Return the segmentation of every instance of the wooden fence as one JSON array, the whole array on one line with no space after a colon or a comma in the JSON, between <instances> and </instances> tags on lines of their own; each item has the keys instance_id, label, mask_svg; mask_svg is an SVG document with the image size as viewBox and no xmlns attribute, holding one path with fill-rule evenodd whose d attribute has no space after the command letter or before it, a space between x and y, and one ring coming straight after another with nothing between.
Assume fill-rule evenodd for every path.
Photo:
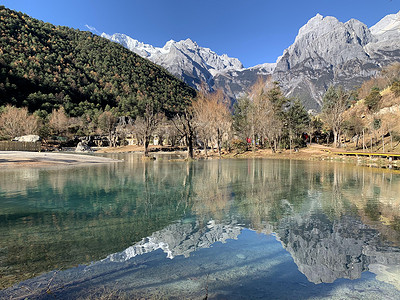
<instances>
[{"instance_id":1,"label":"wooden fence","mask_svg":"<svg viewBox=\"0 0 400 300\"><path fill-rule=\"evenodd\" d=\"M329 153L331 153L336 155L349 156L357 156L355 157L363 156L367 156L371 158L374 157L378 157L387 158L390 160L399 160L400 158L400 153L388 153L368 152L345 152L333 151Z\"/></svg>"},{"instance_id":2,"label":"wooden fence","mask_svg":"<svg viewBox=\"0 0 400 300\"><path fill-rule=\"evenodd\" d=\"M41 148L41 142L27 142L7 141L0 141L0 151L25 151L36 152L40 152Z\"/></svg>"}]
</instances>

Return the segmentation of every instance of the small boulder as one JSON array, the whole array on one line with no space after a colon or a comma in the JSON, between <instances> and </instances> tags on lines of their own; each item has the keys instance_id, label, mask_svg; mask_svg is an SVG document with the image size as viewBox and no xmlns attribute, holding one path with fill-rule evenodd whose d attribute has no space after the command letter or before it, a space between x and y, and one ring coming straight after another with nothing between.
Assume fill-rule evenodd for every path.
<instances>
[{"instance_id":1,"label":"small boulder","mask_svg":"<svg viewBox=\"0 0 400 300\"><path fill-rule=\"evenodd\" d=\"M83 141L79 142L75 150L75 152L92 152L92 150L88 145L86 141Z\"/></svg>"}]
</instances>

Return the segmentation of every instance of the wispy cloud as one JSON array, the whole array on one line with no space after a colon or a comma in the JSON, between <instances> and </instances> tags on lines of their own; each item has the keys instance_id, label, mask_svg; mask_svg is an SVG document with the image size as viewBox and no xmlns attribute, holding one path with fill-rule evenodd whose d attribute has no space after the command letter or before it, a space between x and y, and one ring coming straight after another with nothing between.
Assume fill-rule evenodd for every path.
<instances>
[{"instance_id":1,"label":"wispy cloud","mask_svg":"<svg viewBox=\"0 0 400 300\"><path fill-rule=\"evenodd\" d=\"M100 32L94 27L87 24L85 24L85 27L89 29L90 31L95 33L100 34Z\"/></svg>"}]
</instances>

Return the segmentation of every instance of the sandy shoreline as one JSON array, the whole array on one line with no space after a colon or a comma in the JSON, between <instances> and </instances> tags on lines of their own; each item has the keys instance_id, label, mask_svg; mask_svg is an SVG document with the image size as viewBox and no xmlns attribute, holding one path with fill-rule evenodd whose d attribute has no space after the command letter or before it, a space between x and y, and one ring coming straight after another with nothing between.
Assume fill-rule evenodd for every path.
<instances>
[{"instance_id":1,"label":"sandy shoreline","mask_svg":"<svg viewBox=\"0 0 400 300\"><path fill-rule=\"evenodd\" d=\"M269 149L258 149L254 152L250 150L242 153L236 153L235 151L229 152L223 151L222 158L264 158L287 159L310 160L325 158L331 155L329 154L336 149L320 145L314 144L311 146L302 148L297 152L286 150L280 150L276 153L274 153ZM144 149L143 146L131 145L129 146L124 146L112 148L104 148L100 149L95 153L143 153ZM205 158L204 150L198 148L195 152L195 158L200 159ZM208 150L208 159L219 158L218 153L212 150ZM149 146L150 154L159 153L160 146L155 146ZM186 153L186 150L182 150L181 153ZM172 152L164 152L168 154Z\"/></svg>"},{"instance_id":2,"label":"sandy shoreline","mask_svg":"<svg viewBox=\"0 0 400 300\"><path fill-rule=\"evenodd\" d=\"M66 166L73 165L90 164L111 163L120 162L119 160L98 156L67 153L45 152L33 152L11 151L0 151L0 167L20 167L43 166Z\"/></svg>"},{"instance_id":3,"label":"sandy shoreline","mask_svg":"<svg viewBox=\"0 0 400 300\"><path fill-rule=\"evenodd\" d=\"M12 151L0 151L0 168L7 167L31 167L60 166L66 166L88 164L111 163L119 162L121 161L105 157L83 154L51 152L34 152ZM223 155L223 158L264 158L297 159L315 159L328 154L321 149L313 149L303 149L297 153L290 153L287 151L273 154L270 150L259 150L255 152L249 151L242 154L227 153ZM134 146L124 146L126 147L108 148L104 148L96 153L143 153L142 147ZM218 153L209 150L209 159L218 158ZM199 159L203 158L204 154L202 155L197 155Z\"/></svg>"},{"instance_id":4,"label":"sandy shoreline","mask_svg":"<svg viewBox=\"0 0 400 300\"><path fill-rule=\"evenodd\" d=\"M9 151L0 151L0 168L7 167L22 167L65 166L89 164L110 163L120 162L120 160L113 159L96 155L92 155L71 153L49 152L31 152ZM335 155L337 149L320 145L315 144L300 149L296 152L287 150L281 150L276 153L272 153L271 149L258 149L255 151L247 151L243 153L237 153L233 152L225 153L223 150L222 159L247 159L256 158L279 159L308 160L337 160L346 161L360 164L360 158L346 156L346 157ZM136 146L127 146L112 148L105 148L99 149L96 153L108 154L113 153L132 153L143 154L143 147ZM150 157L154 153L167 153L169 154L177 152L169 152L161 151L155 146L151 146ZM208 150L208 159L218 159L219 157L217 152ZM206 158L203 151L196 150L195 159L202 159ZM371 159L366 157L362 159L366 165L377 162L376 158ZM387 160L382 160L383 164L387 164ZM397 161L392 162L397 166ZM181 152L186 154L186 151Z\"/></svg>"}]
</instances>

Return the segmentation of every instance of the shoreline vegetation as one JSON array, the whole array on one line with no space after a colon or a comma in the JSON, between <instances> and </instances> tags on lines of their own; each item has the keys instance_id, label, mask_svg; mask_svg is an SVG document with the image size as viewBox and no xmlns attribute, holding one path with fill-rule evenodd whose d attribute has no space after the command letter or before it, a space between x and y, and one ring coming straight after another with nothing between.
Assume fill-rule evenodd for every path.
<instances>
[{"instance_id":1,"label":"shoreline vegetation","mask_svg":"<svg viewBox=\"0 0 400 300\"><path fill-rule=\"evenodd\" d=\"M282 150L273 153L271 149L256 149L256 151L249 150L242 152L227 152L223 150L220 157L218 151L208 150L206 157L203 149L195 151L195 160L212 159L250 159L254 158L261 159L279 159L302 160L327 161L338 161L365 166L386 169L396 170L400 169L400 161L381 156L384 153L371 153L356 151L340 151L340 149L317 144L312 144L307 147L296 150L298 151ZM2 151L0 151L0 167L44 167L51 166L60 167L93 164L122 162L120 160L114 159L102 156L96 155L72 153L46 152ZM129 153L144 154L144 146L131 145L128 146L100 148L94 153L101 154L108 154ZM180 153L185 156L187 150L179 148L173 148L166 146L154 146L149 146L150 158L155 154ZM392 152L393 156L400 155L399 153Z\"/></svg>"},{"instance_id":2,"label":"shoreline vegetation","mask_svg":"<svg viewBox=\"0 0 400 300\"><path fill-rule=\"evenodd\" d=\"M355 151L346 151L345 150L318 144L311 144L306 147L295 150L280 150L274 153L271 149L256 149L256 151L249 150L240 153L234 152L227 152L223 150L221 155L215 150L207 150L207 157L204 150L199 150L195 151L195 159L245 159L254 158L277 159L307 160L324 161L341 161L366 166L397 170L400 166L400 161L389 159L391 153L394 156L399 156L400 154L396 152L388 153L382 153ZM131 145L133 146L112 147L104 148L97 151L97 153L144 153L143 146ZM171 152L161 151L159 149L169 147L150 146L150 156L154 153L169 153ZM177 152L185 153L184 149Z\"/></svg>"}]
</instances>

